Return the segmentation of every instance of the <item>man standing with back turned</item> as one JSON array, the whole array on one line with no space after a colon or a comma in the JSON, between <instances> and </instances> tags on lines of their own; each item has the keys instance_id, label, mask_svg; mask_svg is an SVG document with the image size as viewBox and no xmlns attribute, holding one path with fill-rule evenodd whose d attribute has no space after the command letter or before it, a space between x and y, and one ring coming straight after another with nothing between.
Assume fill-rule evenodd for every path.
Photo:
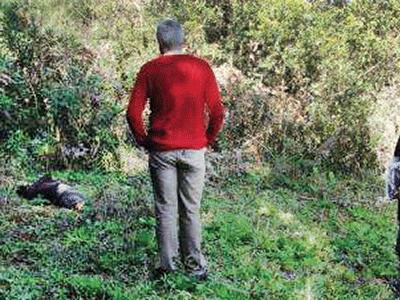
<instances>
[{"instance_id":1,"label":"man standing with back turned","mask_svg":"<svg viewBox=\"0 0 400 300\"><path fill-rule=\"evenodd\" d=\"M157 271L161 274L175 271L179 250L183 263L190 274L201 280L207 279L207 268L206 261L201 251L201 238L200 205L204 183L205 169L205 160L204 156L207 146L213 143L222 126L224 111L214 73L206 61L195 56L183 53L184 35L181 25L174 20L166 19L158 24L156 34L161 55L143 65L138 74L132 91L127 113L128 122L138 145L145 147L149 152L149 167L152 180L155 200L156 226L156 233L159 251L160 265ZM150 99L150 125L147 133L144 127L142 115L147 99Z\"/></svg>"}]
</instances>

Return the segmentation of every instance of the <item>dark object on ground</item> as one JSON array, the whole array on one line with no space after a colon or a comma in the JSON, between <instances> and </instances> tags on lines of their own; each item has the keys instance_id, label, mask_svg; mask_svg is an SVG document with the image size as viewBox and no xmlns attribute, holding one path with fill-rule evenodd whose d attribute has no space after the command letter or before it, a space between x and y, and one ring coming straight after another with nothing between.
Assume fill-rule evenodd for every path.
<instances>
[{"instance_id":1,"label":"dark object on ground","mask_svg":"<svg viewBox=\"0 0 400 300\"><path fill-rule=\"evenodd\" d=\"M154 270L152 279L153 278L155 280L159 280L163 278L165 276L169 274L173 274L179 271L175 270L167 270L163 268L159 267ZM201 281L206 281L208 278L208 273L207 269L201 269L203 270L189 272L189 276L190 276L196 280Z\"/></svg>"},{"instance_id":2,"label":"dark object on ground","mask_svg":"<svg viewBox=\"0 0 400 300\"><path fill-rule=\"evenodd\" d=\"M193 276L196 280L201 281L206 281L208 278L208 272L207 270L203 270L200 272L193 272L189 275Z\"/></svg>"},{"instance_id":3,"label":"dark object on ground","mask_svg":"<svg viewBox=\"0 0 400 300\"><path fill-rule=\"evenodd\" d=\"M84 196L72 187L57 180L52 179L50 176L43 176L37 181L31 185L25 186L19 186L17 190L18 195L27 199L30 200L40 195L44 198L48 200L53 204L58 206L77 210L79 211L83 209L84 201Z\"/></svg>"},{"instance_id":4,"label":"dark object on ground","mask_svg":"<svg viewBox=\"0 0 400 300\"><path fill-rule=\"evenodd\" d=\"M162 279L165 275L172 274L178 272L175 270L167 270L163 268L159 267L155 269L153 273L152 279L157 280L158 280Z\"/></svg>"}]
</instances>

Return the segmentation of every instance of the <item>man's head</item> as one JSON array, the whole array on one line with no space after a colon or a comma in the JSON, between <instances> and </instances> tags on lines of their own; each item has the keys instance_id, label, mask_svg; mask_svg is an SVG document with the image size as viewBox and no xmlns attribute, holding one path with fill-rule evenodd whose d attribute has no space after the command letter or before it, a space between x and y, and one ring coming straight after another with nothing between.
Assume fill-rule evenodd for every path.
<instances>
[{"instance_id":1,"label":"man's head","mask_svg":"<svg viewBox=\"0 0 400 300\"><path fill-rule=\"evenodd\" d=\"M183 45L184 41L184 32L182 26L177 21L170 19L165 19L158 24L156 34L159 45L160 51L163 54L169 51L178 51L182 50Z\"/></svg>"}]
</instances>

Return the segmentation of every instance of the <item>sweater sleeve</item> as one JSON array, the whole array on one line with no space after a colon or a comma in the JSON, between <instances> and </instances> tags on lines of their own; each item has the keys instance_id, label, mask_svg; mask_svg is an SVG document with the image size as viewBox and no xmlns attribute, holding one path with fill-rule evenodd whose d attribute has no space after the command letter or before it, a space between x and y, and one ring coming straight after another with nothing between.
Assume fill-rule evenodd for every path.
<instances>
[{"instance_id":1,"label":"sweater sleeve","mask_svg":"<svg viewBox=\"0 0 400 300\"><path fill-rule=\"evenodd\" d=\"M209 146L214 142L218 134L222 127L224 115L224 108L221 99L221 97L216 79L210 66L209 69L206 87L206 102L209 114L209 118L208 127L206 133Z\"/></svg>"},{"instance_id":2,"label":"sweater sleeve","mask_svg":"<svg viewBox=\"0 0 400 300\"><path fill-rule=\"evenodd\" d=\"M147 99L148 96L146 75L143 66L139 72L137 76L136 81L132 89L128 106L127 113L126 117L130 128L138 145L141 146L145 146L146 135L147 136L144 126L143 118L142 116Z\"/></svg>"}]
</instances>

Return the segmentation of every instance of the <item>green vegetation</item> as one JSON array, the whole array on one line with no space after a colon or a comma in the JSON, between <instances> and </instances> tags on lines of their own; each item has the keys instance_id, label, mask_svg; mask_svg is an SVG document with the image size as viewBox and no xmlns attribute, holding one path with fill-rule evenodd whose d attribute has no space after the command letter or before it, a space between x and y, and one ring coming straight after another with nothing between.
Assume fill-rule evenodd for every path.
<instances>
[{"instance_id":1,"label":"green vegetation","mask_svg":"<svg viewBox=\"0 0 400 300\"><path fill-rule=\"evenodd\" d=\"M57 177L79 184L92 198L82 215L66 210L18 199L10 192L11 204L0 210L0 258L2 262L0 275L1 297L8 299L259 299L388 299L392 297L391 284L395 282L397 263L393 252L396 230L394 225L395 205L391 203L374 203L382 184L371 177L361 182L348 178L337 178L333 175L316 172L297 180L294 189L278 183L282 181L264 167L214 184L208 188L203 202L204 244L212 273L209 281L201 284L181 273L153 281L151 273L156 255L151 187L148 176L144 174L128 177L115 174L102 175L94 173L58 172Z\"/></svg>"},{"instance_id":2,"label":"green vegetation","mask_svg":"<svg viewBox=\"0 0 400 300\"><path fill-rule=\"evenodd\" d=\"M350 5L342 5L343 1L268 0L198 0L194 1L112 0L1 0L0 5L0 299L358 299L392 299L399 285L396 258L393 251L396 235L396 204L383 201L382 165L379 157L383 142L394 146L398 133L392 115L400 115L396 95L390 92L399 80L399 54L400 2L396 0L353 0ZM187 36L187 52L207 58L215 69L228 112L222 134L208 154L208 181L203 203L204 244L211 271L211 280L200 284L181 272L156 281L152 278L156 249L151 185L146 168L146 156L134 147L125 123L125 110L135 75L143 63L157 55L154 27L159 19L171 15L183 23ZM48 205L45 200L26 201L15 195L15 184L34 181L39 175L47 172L77 187L90 198L82 214ZM380 128L391 128L392 132L380 132ZM384 149L387 156L392 150Z\"/></svg>"},{"instance_id":3,"label":"green vegetation","mask_svg":"<svg viewBox=\"0 0 400 300\"><path fill-rule=\"evenodd\" d=\"M379 92L385 87L394 83L399 70L399 22L400 3L395 0L366 1L358 0L346 7L327 5L325 0L313 1L294 0L242 1L234 0L212 1L110 1L4 0L1 5L0 72L1 76L0 103L2 141L0 145L11 158L21 157L19 163L28 161L48 170L64 167L93 167L114 171L121 169L121 149L131 146L125 132L124 109L137 71L142 64L158 53L153 30L158 19L167 16L175 16L186 28L188 52L207 58L225 77L221 86L229 112L218 150L252 146L262 158L281 153L301 159L312 159L315 163L340 172L355 173L378 167L377 153L383 132L376 132L368 120L373 115ZM49 159L54 161L46 165Z\"/></svg>"}]
</instances>

